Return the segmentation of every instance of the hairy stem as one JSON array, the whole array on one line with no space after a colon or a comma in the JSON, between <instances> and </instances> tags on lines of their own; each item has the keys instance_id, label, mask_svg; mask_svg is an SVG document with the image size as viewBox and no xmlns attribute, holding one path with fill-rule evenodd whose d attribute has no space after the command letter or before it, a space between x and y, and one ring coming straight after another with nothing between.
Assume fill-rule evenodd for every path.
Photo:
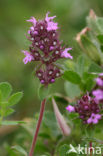
<instances>
[{"instance_id":1,"label":"hairy stem","mask_svg":"<svg viewBox=\"0 0 103 156\"><path fill-rule=\"evenodd\" d=\"M40 113L37 125L34 137L32 143L31 148L29 154L29 156L33 156L33 154L35 147L37 139L37 138L39 131L42 120L45 108L46 99L44 99L41 103Z\"/></svg>"}]
</instances>

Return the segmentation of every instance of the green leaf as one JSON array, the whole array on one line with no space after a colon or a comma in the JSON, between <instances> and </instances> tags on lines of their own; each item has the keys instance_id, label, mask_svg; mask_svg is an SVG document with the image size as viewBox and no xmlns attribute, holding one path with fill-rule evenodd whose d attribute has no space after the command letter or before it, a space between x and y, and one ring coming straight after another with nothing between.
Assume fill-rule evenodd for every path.
<instances>
[{"instance_id":1,"label":"green leaf","mask_svg":"<svg viewBox=\"0 0 103 156\"><path fill-rule=\"evenodd\" d=\"M103 44L103 35L101 34L97 36L98 39L101 44Z\"/></svg>"},{"instance_id":2,"label":"green leaf","mask_svg":"<svg viewBox=\"0 0 103 156\"><path fill-rule=\"evenodd\" d=\"M76 71L81 77L84 71L85 64L85 60L83 55L80 55L77 60L76 67Z\"/></svg>"},{"instance_id":3,"label":"green leaf","mask_svg":"<svg viewBox=\"0 0 103 156\"><path fill-rule=\"evenodd\" d=\"M63 77L65 79L68 81L69 81L75 84L80 84L81 82L81 78L80 77L76 72L72 71L65 71Z\"/></svg>"},{"instance_id":4,"label":"green leaf","mask_svg":"<svg viewBox=\"0 0 103 156\"><path fill-rule=\"evenodd\" d=\"M6 121L2 121L1 124L2 125L6 126L7 125L13 125L24 124L26 122L22 121L10 121L4 120Z\"/></svg>"},{"instance_id":5,"label":"green leaf","mask_svg":"<svg viewBox=\"0 0 103 156\"><path fill-rule=\"evenodd\" d=\"M90 17L90 16L88 17L87 18L87 26L94 32L92 33L99 34L100 34L100 30L99 30L97 22L97 18L95 19Z\"/></svg>"},{"instance_id":6,"label":"green leaf","mask_svg":"<svg viewBox=\"0 0 103 156\"><path fill-rule=\"evenodd\" d=\"M60 146L59 151L59 156L68 156L70 154L67 154L67 153L69 149L69 145L63 144L65 145Z\"/></svg>"},{"instance_id":7,"label":"green leaf","mask_svg":"<svg viewBox=\"0 0 103 156\"><path fill-rule=\"evenodd\" d=\"M51 156L51 154L47 153L44 154L40 156Z\"/></svg>"},{"instance_id":8,"label":"green leaf","mask_svg":"<svg viewBox=\"0 0 103 156\"><path fill-rule=\"evenodd\" d=\"M87 80L85 84L85 88L84 86L85 90L86 91L91 91L94 87L96 83L95 82L92 78L91 78L87 79Z\"/></svg>"},{"instance_id":9,"label":"green leaf","mask_svg":"<svg viewBox=\"0 0 103 156\"><path fill-rule=\"evenodd\" d=\"M94 44L93 42L92 44L92 42L87 36L83 35L81 37L81 42L83 46L83 50L89 57L90 58L94 61L98 63L99 62L101 62L101 57L99 52L97 48Z\"/></svg>"},{"instance_id":10,"label":"green leaf","mask_svg":"<svg viewBox=\"0 0 103 156\"><path fill-rule=\"evenodd\" d=\"M54 95L54 98L56 102L60 102L62 104L67 105L68 103L68 101L62 96L58 95Z\"/></svg>"},{"instance_id":11,"label":"green leaf","mask_svg":"<svg viewBox=\"0 0 103 156\"><path fill-rule=\"evenodd\" d=\"M0 104L2 101L2 93L0 89Z\"/></svg>"},{"instance_id":12,"label":"green leaf","mask_svg":"<svg viewBox=\"0 0 103 156\"><path fill-rule=\"evenodd\" d=\"M6 82L2 82L1 84L0 82L0 90L2 94L2 99L4 100L5 99L11 94L12 88L10 84Z\"/></svg>"},{"instance_id":13,"label":"green leaf","mask_svg":"<svg viewBox=\"0 0 103 156\"><path fill-rule=\"evenodd\" d=\"M16 104L20 101L23 96L23 93L21 92L16 92L18 93L14 93L8 100L9 104L9 106L12 106Z\"/></svg>"},{"instance_id":14,"label":"green leaf","mask_svg":"<svg viewBox=\"0 0 103 156\"><path fill-rule=\"evenodd\" d=\"M5 115L6 111L8 111L7 107L8 103L9 102L1 102L0 105L1 109L0 110L0 114L2 117L2 118L6 116L6 113Z\"/></svg>"},{"instance_id":15,"label":"green leaf","mask_svg":"<svg viewBox=\"0 0 103 156\"><path fill-rule=\"evenodd\" d=\"M87 23L89 28L93 31L94 34L103 34L103 17L99 17L93 18L89 16L87 19Z\"/></svg>"},{"instance_id":16,"label":"green leaf","mask_svg":"<svg viewBox=\"0 0 103 156\"><path fill-rule=\"evenodd\" d=\"M49 93L49 88L45 86L42 85L42 87L41 85L38 91L39 98L42 100L48 97Z\"/></svg>"},{"instance_id":17,"label":"green leaf","mask_svg":"<svg viewBox=\"0 0 103 156\"><path fill-rule=\"evenodd\" d=\"M101 50L103 53L103 46L102 44L100 48Z\"/></svg>"},{"instance_id":18,"label":"green leaf","mask_svg":"<svg viewBox=\"0 0 103 156\"><path fill-rule=\"evenodd\" d=\"M91 79L95 80L94 79L98 77L98 74L94 74L86 72L84 72L83 75L83 80L86 81L91 78Z\"/></svg>"},{"instance_id":19,"label":"green leaf","mask_svg":"<svg viewBox=\"0 0 103 156\"><path fill-rule=\"evenodd\" d=\"M79 118L79 114L77 113L68 113L67 116L68 116L68 120L71 119L69 120L73 120L77 118L78 119Z\"/></svg>"},{"instance_id":20,"label":"green leaf","mask_svg":"<svg viewBox=\"0 0 103 156\"><path fill-rule=\"evenodd\" d=\"M46 111L44 115L44 117L43 121L45 124L46 125L51 129L53 129L57 127L57 124L55 116L53 112L47 111Z\"/></svg>"},{"instance_id":21,"label":"green leaf","mask_svg":"<svg viewBox=\"0 0 103 156\"><path fill-rule=\"evenodd\" d=\"M103 71L103 70L100 66L95 63L92 63L89 68L89 72L98 73L102 73Z\"/></svg>"},{"instance_id":22,"label":"green leaf","mask_svg":"<svg viewBox=\"0 0 103 156\"><path fill-rule=\"evenodd\" d=\"M46 111L44 114L43 122L43 126L46 127L46 133L50 132L50 136L54 136L52 137L55 138L61 134L61 132L59 128L58 127L57 123L56 118L53 112L49 111Z\"/></svg>"},{"instance_id":23,"label":"green leaf","mask_svg":"<svg viewBox=\"0 0 103 156\"><path fill-rule=\"evenodd\" d=\"M12 114L14 111L14 109L10 108L9 108L5 111L3 112L5 112L4 115L5 117Z\"/></svg>"},{"instance_id":24,"label":"green leaf","mask_svg":"<svg viewBox=\"0 0 103 156\"><path fill-rule=\"evenodd\" d=\"M76 63L72 62L74 61L69 59L64 62L65 66L67 69L68 70L72 70L70 69L74 70L75 64Z\"/></svg>"},{"instance_id":25,"label":"green leaf","mask_svg":"<svg viewBox=\"0 0 103 156\"><path fill-rule=\"evenodd\" d=\"M71 97L69 98L74 98L80 96L81 91L79 87L78 86L74 84L69 82L65 82L65 84L64 85L67 96Z\"/></svg>"},{"instance_id":26,"label":"green leaf","mask_svg":"<svg viewBox=\"0 0 103 156\"><path fill-rule=\"evenodd\" d=\"M103 35L103 18L101 17L97 17L97 21L96 21L98 28L101 34L102 33Z\"/></svg>"},{"instance_id":27,"label":"green leaf","mask_svg":"<svg viewBox=\"0 0 103 156\"><path fill-rule=\"evenodd\" d=\"M27 156L27 151L26 153L25 149L18 145L16 145L11 148L14 149L20 153L25 156Z\"/></svg>"}]
</instances>

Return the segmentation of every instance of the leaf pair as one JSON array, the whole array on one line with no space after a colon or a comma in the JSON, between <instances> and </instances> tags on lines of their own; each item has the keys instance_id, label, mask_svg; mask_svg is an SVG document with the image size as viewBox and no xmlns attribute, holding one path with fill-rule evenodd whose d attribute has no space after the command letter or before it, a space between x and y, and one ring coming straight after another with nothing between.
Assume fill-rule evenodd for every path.
<instances>
[{"instance_id":1,"label":"leaf pair","mask_svg":"<svg viewBox=\"0 0 103 156\"><path fill-rule=\"evenodd\" d=\"M5 124L3 120L4 117L6 117L14 112L14 109L12 108L11 107L16 104L20 101L23 95L23 94L22 92L18 92L11 95L12 89L11 85L10 84L6 82L2 82L1 84L0 82L0 120L1 124L5 125L3 124ZM6 120L6 126L8 122L8 126L10 123L10 121L7 122ZM15 124L17 124L16 121Z\"/></svg>"}]
</instances>

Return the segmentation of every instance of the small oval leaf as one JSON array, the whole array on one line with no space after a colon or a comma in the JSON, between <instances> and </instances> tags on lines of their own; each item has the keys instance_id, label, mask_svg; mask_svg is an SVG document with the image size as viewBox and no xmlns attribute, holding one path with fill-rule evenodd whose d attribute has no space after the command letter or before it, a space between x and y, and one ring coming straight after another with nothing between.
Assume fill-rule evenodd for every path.
<instances>
[{"instance_id":1,"label":"small oval leaf","mask_svg":"<svg viewBox=\"0 0 103 156\"><path fill-rule=\"evenodd\" d=\"M27 156L27 151L26 153L25 149L18 145L16 145L11 148L17 151L25 156Z\"/></svg>"},{"instance_id":2,"label":"small oval leaf","mask_svg":"<svg viewBox=\"0 0 103 156\"><path fill-rule=\"evenodd\" d=\"M10 84L6 82L2 82L1 84L0 82L0 89L2 96L3 101L5 99L11 94L12 88Z\"/></svg>"},{"instance_id":3,"label":"small oval leaf","mask_svg":"<svg viewBox=\"0 0 103 156\"><path fill-rule=\"evenodd\" d=\"M39 90L38 91L39 97L42 101L44 98L47 98L49 94L49 88L45 86L40 86Z\"/></svg>"},{"instance_id":4,"label":"small oval leaf","mask_svg":"<svg viewBox=\"0 0 103 156\"><path fill-rule=\"evenodd\" d=\"M9 101L9 106L12 106L18 103L21 99L23 95L23 93L22 92L19 92L15 93L9 98L8 103Z\"/></svg>"},{"instance_id":5,"label":"small oval leaf","mask_svg":"<svg viewBox=\"0 0 103 156\"><path fill-rule=\"evenodd\" d=\"M69 81L75 84L80 84L81 83L81 79L79 75L80 74L75 73L77 72L71 71L65 71L63 77L65 79L68 81Z\"/></svg>"}]
</instances>

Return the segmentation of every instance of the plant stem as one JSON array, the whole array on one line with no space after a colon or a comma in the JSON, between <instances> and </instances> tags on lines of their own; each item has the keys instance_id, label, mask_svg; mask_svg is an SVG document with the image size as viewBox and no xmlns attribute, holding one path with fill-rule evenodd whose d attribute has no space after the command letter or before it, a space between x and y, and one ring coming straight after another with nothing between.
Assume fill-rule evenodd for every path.
<instances>
[{"instance_id":1,"label":"plant stem","mask_svg":"<svg viewBox=\"0 0 103 156\"><path fill-rule=\"evenodd\" d=\"M29 154L29 156L33 156L33 154L35 147L37 139L37 138L39 131L42 120L45 108L46 99L44 99L41 103L40 113L37 125L34 137L32 143L31 148Z\"/></svg>"},{"instance_id":2,"label":"plant stem","mask_svg":"<svg viewBox=\"0 0 103 156\"><path fill-rule=\"evenodd\" d=\"M90 156L92 156L92 142L90 142Z\"/></svg>"}]
</instances>

